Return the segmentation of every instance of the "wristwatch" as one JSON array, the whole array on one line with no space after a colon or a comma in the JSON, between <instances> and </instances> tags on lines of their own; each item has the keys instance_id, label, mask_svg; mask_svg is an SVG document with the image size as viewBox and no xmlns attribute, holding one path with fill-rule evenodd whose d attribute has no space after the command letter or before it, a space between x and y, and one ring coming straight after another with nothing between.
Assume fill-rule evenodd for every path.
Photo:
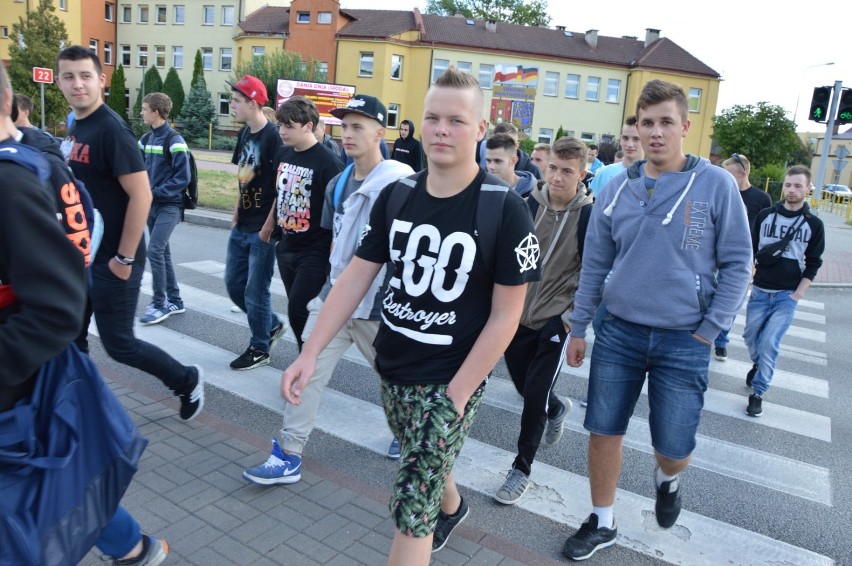
<instances>
[{"instance_id":1,"label":"wristwatch","mask_svg":"<svg viewBox=\"0 0 852 566\"><path fill-rule=\"evenodd\" d=\"M131 265L134 263L135 259L136 258L124 256L120 254L115 254L114 258L117 262L123 265Z\"/></svg>"}]
</instances>

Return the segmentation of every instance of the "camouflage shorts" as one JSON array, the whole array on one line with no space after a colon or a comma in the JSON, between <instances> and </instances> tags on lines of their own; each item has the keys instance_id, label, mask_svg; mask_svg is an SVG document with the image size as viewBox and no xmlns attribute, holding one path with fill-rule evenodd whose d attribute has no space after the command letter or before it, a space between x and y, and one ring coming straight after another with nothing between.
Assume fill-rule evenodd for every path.
<instances>
[{"instance_id":1,"label":"camouflage shorts","mask_svg":"<svg viewBox=\"0 0 852 566\"><path fill-rule=\"evenodd\" d=\"M473 394L467 404L464 416L460 417L451 399L446 396L447 385L393 385L382 379L381 395L389 427L400 443L401 453L398 474L390 500L390 509L393 520L399 531L409 536L426 537L434 531L446 482L473 422L484 391L484 382Z\"/></svg>"}]
</instances>

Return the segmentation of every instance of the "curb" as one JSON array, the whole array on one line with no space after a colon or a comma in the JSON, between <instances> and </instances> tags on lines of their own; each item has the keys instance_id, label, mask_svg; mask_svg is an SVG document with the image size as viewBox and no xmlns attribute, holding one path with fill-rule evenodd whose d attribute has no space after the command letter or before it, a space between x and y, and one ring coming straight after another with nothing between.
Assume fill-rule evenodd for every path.
<instances>
[{"instance_id":1,"label":"curb","mask_svg":"<svg viewBox=\"0 0 852 566\"><path fill-rule=\"evenodd\" d=\"M184 221L189 223L223 229L230 230L231 226L231 215L225 212L202 208L196 208L195 210L184 210Z\"/></svg>"}]
</instances>

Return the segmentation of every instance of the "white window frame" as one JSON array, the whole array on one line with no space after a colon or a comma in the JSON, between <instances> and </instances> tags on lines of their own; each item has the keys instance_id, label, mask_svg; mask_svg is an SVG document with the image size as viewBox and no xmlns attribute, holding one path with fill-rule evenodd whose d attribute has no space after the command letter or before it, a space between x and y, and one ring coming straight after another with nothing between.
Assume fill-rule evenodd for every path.
<instances>
[{"instance_id":1,"label":"white window frame","mask_svg":"<svg viewBox=\"0 0 852 566\"><path fill-rule=\"evenodd\" d=\"M580 86L581 76L577 74L570 73L566 75L565 92L565 98L574 99L579 99L579 90Z\"/></svg>"},{"instance_id":2,"label":"white window frame","mask_svg":"<svg viewBox=\"0 0 852 566\"><path fill-rule=\"evenodd\" d=\"M257 58L265 56L266 52L266 47L264 46L252 46L252 56L253 58Z\"/></svg>"},{"instance_id":3,"label":"white window frame","mask_svg":"<svg viewBox=\"0 0 852 566\"><path fill-rule=\"evenodd\" d=\"M457 61L457 68L460 72L464 72L468 74L472 74L472 66L473 66L472 62L462 61Z\"/></svg>"},{"instance_id":4,"label":"white window frame","mask_svg":"<svg viewBox=\"0 0 852 566\"><path fill-rule=\"evenodd\" d=\"M60 10L67 11L67 0L59 0L58 2L58 6Z\"/></svg>"},{"instance_id":5,"label":"white window frame","mask_svg":"<svg viewBox=\"0 0 852 566\"><path fill-rule=\"evenodd\" d=\"M688 107L690 113L697 113L701 111L701 107L702 89L694 88L689 88L688 93Z\"/></svg>"},{"instance_id":6,"label":"white window frame","mask_svg":"<svg viewBox=\"0 0 852 566\"><path fill-rule=\"evenodd\" d=\"M114 21L115 15L115 4L111 2L105 2L105 21L111 22Z\"/></svg>"},{"instance_id":7,"label":"white window frame","mask_svg":"<svg viewBox=\"0 0 852 566\"><path fill-rule=\"evenodd\" d=\"M155 19L154 23L158 25L163 25L168 23L167 6L163 5L155 5Z\"/></svg>"},{"instance_id":8,"label":"white window frame","mask_svg":"<svg viewBox=\"0 0 852 566\"><path fill-rule=\"evenodd\" d=\"M445 59L433 59L430 84L434 84L439 77L448 69L449 65L449 60Z\"/></svg>"},{"instance_id":9,"label":"white window frame","mask_svg":"<svg viewBox=\"0 0 852 566\"><path fill-rule=\"evenodd\" d=\"M211 5L202 5L202 25L209 26L215 25L215 6Z\"/></svg>"},{"instance_id":10,"label":"white window frame","mask_svg":"<svg viewBox=\"0 0 852 566\"><path fill-rule=\"evenodd\" d=\"M120 44L120 63L124 66L129 68L132 64L132 52L131 45L127 44Z\"/></svg>"},{"instance_id":11,"label":"white window frame","mask_svg":"<svg viewBox=\"0 0 852 566\"><path fill-rule=\"evenodd\" d=\"M149 8L147 4L143 5L139 5L138 20L138 24L148 24L150 20L150 15Z\"/></svg>"},{"instance_id":12,"label":"white window frame","mask_svg":"<svg viewBox=\"0 0 852 566\"><path fill-rule=\"evenodd\" d=\"M360 52L359 61L358 77L372 78L374 74L374 65L375 61L374 52Z\"/></svg>"},{"instance_id":13,"label":"white window frame","mask_svg":"<svg viewBox=\"0 0 852 566\"><path fill-rule=\"evenodd\" d=\"M324 25L330 25L332 22L332 13L327 11L319 11L317 17L317 24Z\"/></svg>"},{"instance_id":14,"label":"white window frame","mask_svg":"<svg viewBox=\"0 0 852 566\"><path fill-rule=\"evenodd\" d=\"M586 143L594 143L595 139L595 134L593 133L585 132L581 132L580 136L580 140Z\"/></svg>"},{"instance_id":15,"label":"white window frame","mask_svg":"<svg viewBox=\"0 0 852 566\"><path fill-rule=\"evenodd\" d=\"M137 67L142 68L147 68L149 61L149 53L147 44L141 44L137 46ZM143 62L143 56L144 58L144 65Z\"/></svg>"},{"instance_id":16,"label":"white window frame","mask_svg":"<svg viewBox=\"0 0 852 566\"><path fill-rule=\"evenodd\" d=\"M104 42L103 53L103 64L113 66L113 44L110 42Z\"/></svg>"},{"instance_id":17,"label":"white window frame","mask_svg":"<svg viewBox=\"0 0 852 566\"><path fill-rule=\"evenodd\" d=\"M543 91L543 95L546 96L554 97L558 96L559 86L560 73L547 71L545 74L545 78Z\"/></svg>"},{"instance_id":18,"label":"white window frame","mask_svg":"<svg viewBox=\"0 0 852 566\"><path fill-rule=\"evenodd\" d=\"M323 61L319 61L319 72L326 80L328 76L328 62Z\"/></svg>"},{"instance_id":19,"label":"white window frame","mask_svg":"<svg viewBox=\"0 0 852 566\"><path fill-rule=\"evenodd\" d=\"M233 70L233 48L220 48L219 67L219 71L229 71Z\"/></svg>"},{"instance_id":20,"label":"white window frame","mask_svg":"<svg viewBox=\"0 0 852 566\"><path fill-rule=\"evenodd\" d=\"M222 5L222 19L221 26L234 26L234 13L235 13L233 5Z\"/></svg>"},{"instance_id":21,"label":"white window frame","mask_svg":"<svg viewBox=\"0 0 852 566\"><path fill-rule=\"evenodd\" d=\"M176 69L183 69L183 46L173 46L172 61L172 66Z\"/></svg>"},{"instance_id":22,"label":"white window frame","mask_svg":"<svg viewBox=\"0 0 852 566\"><path fill-rule=\"evenodd\" d=\"M226 93L219 93L218 98L217 113L221 116L227 116L231 114L230 106L230 102L231 98L230 94ZM221 111L225 108L225 112Z\"/></svg>"},{"instance_id":23,"label":"white window frame","mask_svg":"<svg viewBox=\"0 0 852 566\"><path fill-rule=\"evenodd\" d=\"M201 47L202 57L202 66L203 70L208 71L213 71L213 48L207 47Z\"/></svg>"},{"instance_id":24,"label":"white window frame","mask_svg":"<svg viewBox=\"0 0 852 566\"><path fill-rule=\"evenodd\" d=\"M400 104L396 103L390 103L387 108L388 113L387 118L387 127L393 129L398 129L399 125L400 108Z\"/></svg>"},{"instance_id":25,"label":"white window frame","mask_svg":"<svg viewBox=\"0 0 852 566\"><path fill-rule=\"evenodd\" d=\"M553 143L554 131L552 128L539 128L538 143L542 143L551 144Z\"/></svg>"},{"instance_id":26,"label":"white window frame","mask_svg":"<svg viewBox=\"0 0 852 566\"><path fill-rule=\"evenodd\" d=\"M132 23L132 5L122 4L120 8L121 8L121 18L120 23Z\"/></svg>"},{"instance_id":27,"label":"white window frame","mask_svg":"<svg viewBox=\"0 0 852 566\"><path fill-rule=\"evenodd\" d=\"M174 5L173 16L173 23L176 25L184 25L186 16L185 5Z\"/></svg>"},{"instance_id":28,"label":"white window frame","mask_svg":"<svg viewBox=\"0 0 852 566\"><path fill-rule=\"evenodd\" d=\"M585 101L593 101L597 102L600 98L600 93L601 81L600 77L588 76L587 81L585 95Z\"/></svg>"},{"instance_id":29,"label":"white window frame","mask_svg":"<svg viewBox=\"0 0 852 566\"><path fill-rule=\"evenodd\" d=\"M478 75L479 82L481 88L486 89L493 89L494 65L481 63L479 66Z\"/></svg>"},{"instance_id":30,"label":"white window frame","mask_svg":"<svg viewBox=\"0 0 852 566\"><path fill-rule=\"evenodd\" d=\"M96 56L99 56L99 43L98 39L90 38L89 46L89 50L93 52Z\"/></svg>"},{"instance_id":31,"label":"white window frame","mask_svg":"<svg viewBox=\"0 0 852 566\"><path fill-rule=\"evenodd\" d=\"M165 68L166 64L166 50L165 45L155 45L155 66L160 69Z\"/></svg>"},{"instance_id":32,"label":"white window frame","mask_svg":"<svg viewBox=\"0 0 852 566\"><path fill-rule=\"evenodd\" d=\"M619 103L621 96L621 80L617 79L607 79L606 103Z\"/></svg>"},{"instance_id":33,"label":"white window frame","mask_svg":"<svg viewBox=\"0 0 852 566\"><path fill-rule=\"evenodd\" d=\"M392 54L391 60L390 71L390 78L393 80L403 80L404 61L404 57L402 55Z\"/></svg>"},{"instance_id":34,"label":"white window frame","mask_svg":"<svg viewBox=\"0 0 852 566\"><path fill-rule=\"evenodd\" d=\"M8 26L0 26L0 38L4 39L8 39L9 34L8 31L9 30Z\"/></svg>"},{"instance_id":35,"label":"white window frame","mask_svg":"<svg viewBox=\"0 0 852 566\"><path fill-rule=\"evenodd\" d=\"M310 12L299 11L296 15L296 24L311 24L310 17Z\"/></svg>"}]
</instances>

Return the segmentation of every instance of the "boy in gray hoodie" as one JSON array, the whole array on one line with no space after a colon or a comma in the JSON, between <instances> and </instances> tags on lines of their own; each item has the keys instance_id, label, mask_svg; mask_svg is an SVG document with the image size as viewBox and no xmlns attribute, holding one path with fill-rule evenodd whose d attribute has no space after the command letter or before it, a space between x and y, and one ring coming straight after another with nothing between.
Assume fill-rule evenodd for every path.
<instances>
[{"instance_id":1,"label":"boy in gray hoodie","mask_svg":"<svg viewBox=\"0 0 852 566\"><path fill-rule=\"evenodd\" d=\"M585 333L600 303L605 310L595 340L590 369L588 405L584 425L589 432L589 470L593 512L576 533L566 541L562 554L574 560L588 559L596 550L614 544L617 531L612 513L621 464L623 436L647 375L650 429L657 465L655 474L657 523L665 529L674 525L682 507L678 475L689 463L703 404L712 344L718 332L728 327L742 303L750 275L751 251L746 215L733 177L707 160L683 153L683 141L689 130L687 97L680 86L655 79L646 84L637 102L638 131L647 160L636 162L603 187L590 219L579 286L575 299L567 361L573 368L582 365L586 350Z\"/></svg>"}]
</instances>

